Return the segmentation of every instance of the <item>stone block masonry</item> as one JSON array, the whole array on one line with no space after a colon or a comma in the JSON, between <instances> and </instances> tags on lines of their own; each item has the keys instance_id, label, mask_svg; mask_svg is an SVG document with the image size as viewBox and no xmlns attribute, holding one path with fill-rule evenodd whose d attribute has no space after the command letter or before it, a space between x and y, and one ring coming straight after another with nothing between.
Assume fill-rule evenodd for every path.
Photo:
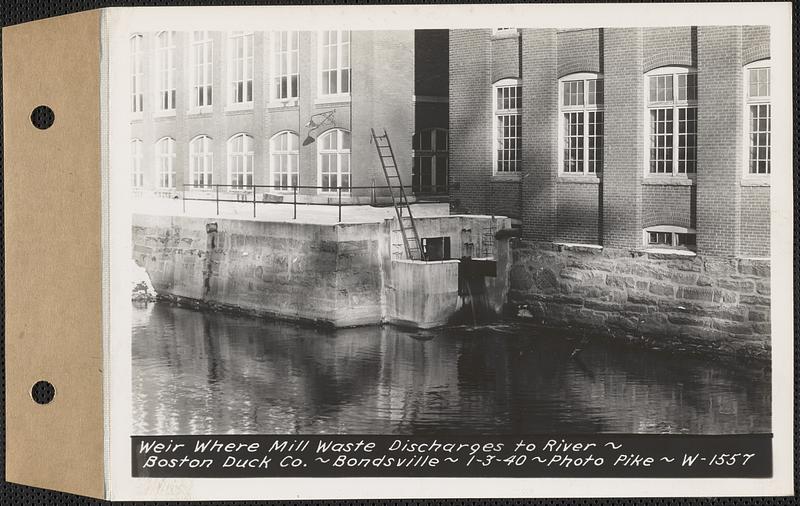
<instances>
[{"instance_id":1,"label":"stone block masonry","mask_svg":"<svg viewBox=\"0 0 800 506\"><path fill-rule=\"evenodd\" d=\"M521 316L535 319L541 323L585 329L587 334L621 339L654 348L769 360L771 347L770 308L770 260L691 255L684 253L657 253L600 247L513 240L510 274L509 306Z\"/></svg>"}]
</instances>

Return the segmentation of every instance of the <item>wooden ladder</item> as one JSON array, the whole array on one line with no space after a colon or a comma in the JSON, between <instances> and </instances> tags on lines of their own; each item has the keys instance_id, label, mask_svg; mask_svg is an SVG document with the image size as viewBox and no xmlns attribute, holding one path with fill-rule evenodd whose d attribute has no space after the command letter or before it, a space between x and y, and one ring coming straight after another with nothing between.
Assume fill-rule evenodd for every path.
<instances>
[{"instance_id":1,"label":"wooden ladder","mask_svg":"<svg viewBox=\"0 0 800 506\"><path fill-rule=\"evenodd\" d=\"M407 256L410 260L424 260L424 254L412 213L398 169L388 134L384 128L382 135L377 135L375 130L371 128L371 140L375 145L387 183L392 201L397 217ZM399 190L399 195L395 196L395 190Z\"/></svg>"}]
</instances>

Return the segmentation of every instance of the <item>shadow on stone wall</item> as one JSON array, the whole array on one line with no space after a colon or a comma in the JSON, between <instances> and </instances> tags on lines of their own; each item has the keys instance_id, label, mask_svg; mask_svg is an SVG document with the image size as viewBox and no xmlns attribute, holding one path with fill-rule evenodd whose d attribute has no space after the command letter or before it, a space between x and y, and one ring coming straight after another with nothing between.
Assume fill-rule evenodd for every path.
<instances>
[{"instance_id":1,"label":"shadow on stone wall","mask_svg":"<svg viewBox=\"0 0 800 506\"><path fill-rule=\"evenodd\" d=\"M520 316L534 319L545 324L566 325L586 328L600 336L618 338L655 348L770 360L770 260L649 253L637 251L516 240L512 242L512 265L510 273L509 310Z\"/></svg>"}]
</instances>

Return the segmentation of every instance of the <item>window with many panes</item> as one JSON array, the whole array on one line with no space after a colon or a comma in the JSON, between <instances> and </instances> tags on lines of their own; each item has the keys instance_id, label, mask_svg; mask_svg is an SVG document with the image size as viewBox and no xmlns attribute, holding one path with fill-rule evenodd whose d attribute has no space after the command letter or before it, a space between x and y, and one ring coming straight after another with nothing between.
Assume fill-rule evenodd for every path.
<instances>
[{"instance_id":1,"label":"window with many panes","mask_svg":"<svg viewBox=\"0 0 800 506\"><path fill-rule=\"evenodd\" d=\"M143 187L143 172L142 168L143 146L143 142L139 139L133 139L131 142L131 163L132 185L135 188L139 188Z\"/></svg>"},{"instance_id":2,"label":"window with many panes","mask_svg":"<svg viewBox=\"0 0 800 506\"><path fill-rule=\"evenodd\" d=\"M131 111L135 113L141 113L143 110L143 79L144 75L143 64L143 36L138 34L130 37L131 77Z\"/></svg>"},{"instance_id":3,"label":"window with many panes","mask_svg":"<svg viewBox=\"0 0 800 506\"><path fill-rule=\"evenodd\" d=\"M333 95L350 93L350 80L351 76L350 59L350 31L323 31L320 35L320 95Z\"/></svg>"},{"instance_id":4,"label":"window with many panes","mask_svg":"<svg viewBox=\"0 0 800 506\"><path fill-rule=\"evenodd\" d=\"M501 174L506 173L514 173L520 170L521 156L522 108L522 87L518 79L506 79L496 82L493 88L494 120L494 165L495 173Z\"/></svg>"},{"instance_id":5,"label":"window with many panes","mask_svg":"<svg viewBox=\"0 0 800 506\"><path fill-rule=\"evenodd\" d=\"M212 184L213 170L213 160L212 141L210 137L206 135L201 135L194 138L190 143L190 165L191 181L193 186L201 188L210 186Z\"/></svg>"},{"instance_id":6,"label":"window with many panes","mask_svg":"<svg viewBox=\"0 0 800 506\"><path fill-rule=\"evenodd\" d=\"M213 41L208 31L195 31L192 35L191 64L192 72L192 108L198 108L207 107L212 105L213 68Z\"/></svg>"},{"instance_id":7,"label":"window with many panes","mask_svg":"<svg viewBox=\"0 0 800 506\"><path fill-rule=\"evenodd\" d=\"M447 192L448 171L448 130L435 128L421 130L414 135L412 141L413 154L412 187L414 192L420 194L434 194Z\"/></svg>"},{"instance_id":8,"label":"window with many panes","mask_svg":"<svg viewBox=\"0 0 800 506\"><path fill-rule=\"evenodd\" d=\"M254 155L253 138L247 134L241 133L230 138L227 143L228 165L229 184L235 189L240 189L253 184L253 171Z\"/></svg>"},{"instance_id":9,"label":"window with many panes","mask_svg":"<svg viewBox=\"0 0 800 506\"><path fill-rule=\"evenodd\" d=\"M272 73L273 77L272 100L279 101L293 99L298 97L299 47L299 32L294 31L273 32L272 43L273 50Z\"/></svg>"},{"instance_id":10,"label":"window with many panes","mask_svg":"<svg viewBox=\"0 0 800 506\"><path fill-rule=\"evenodd\" d=\"M595 175L601 173L603 164L604 106L603 80L595 74L575 74L561 79L559 85L560 102L561 158L561 171L566 174Z\"/></svg>"},{"instance_id":11,"label":"window with many panes","mask_svg":"<svg viewBox=\"0 0 800 506\"><path fill-rule=\"evenodd\" d=\"M160 189L172 189L175 185L175 139L166 137L159 140L156 145L156 161L158 169L158 185Z\"/></svg>"},{"instance_id":12,"label":"window with many panes","mask_svg":"<svg viewBox=\"0 0 800 506\"><path fill-rule=\"evenodd\" d=\"M175 32L167 31L162 31L157 34L157 57L158 79L158 109L161 111L170 111L175 109L176 95L175 36Z\"/></svg>"},{"instance_id":13,"label":"window with many panes","mask_svg":"<svg viewBox=\"0 0 800 506\"><path fill-rule=\"evenodd\" d=\"M230 55L230 73L229 77L230 95L229 99L231 104L246 104L253 102L253 60L254 48L253 50L254 37L253 33L241 32L233 32L230 37L229 43Z\"/></svg>"},{"instance_id":14,"label":"window with many panes","mask_svg":"<svg viewBox=\"0 0 800 506\"><path fill-rule=\"evenodd\" d=\"M748 138L747 169L746 174L754 176L771 174L771 104L770 65L769 59L748 64L744 69L746 109L745 119L747 123L745 129Z\"/></svg>"},{"instance_id":15,"label":"window with many panes","mask_svg":"<svg viewBox=\"0 0 800 506\"><path fill-rule=\"evenodd\" d=\"M648 175L685 176L696 174L697 161L697 74L692 70L685 68L665 68L656 70L646 75L645 80L648 129Z\"/></svg>"},{"instance_id":16,"label":"window with many panes","mask_svg":"<svg viewBox=\"0 0 800 506\"><path fill-rule=\"evenodd\" d=\"M323 192L334 192L341 186L344 191L349 191L351 174L350 169L351 137L350 132L340 129L331 129L321 135L317 140L318 148L318 162L320 182Z\"/></svg>"},{"instance_id":17,"label":"window with many panes","mask_svg":"<svg viewBox=\"0 0 800 506\"><path fill-rule=\"evenodd\" d=\"M284 131L273 136L270 140L270 164L272 185L277 186L279 190L288 190L297 185L299 174L298 168L299 150L299 138L296 133L289 131Z\"/></svg>"}]
</instances>

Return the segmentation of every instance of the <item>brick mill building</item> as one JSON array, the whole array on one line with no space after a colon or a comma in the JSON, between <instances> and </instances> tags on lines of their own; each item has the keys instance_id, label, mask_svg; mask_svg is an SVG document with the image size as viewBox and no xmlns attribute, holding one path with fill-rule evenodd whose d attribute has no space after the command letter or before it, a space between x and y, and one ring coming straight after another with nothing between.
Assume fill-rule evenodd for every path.
<instances>
[{"instance_id":1,"label":"brick mill building","mask_svg":"<svg viewBox=\"0 0 800 506\"><path fill-rule=\"evenodd\" d=\"M722 256L769 257L770 91L769 29L763 26L585 29L577 30L536 29L452 30L450 43L450 157L452 206L460 211L503 214L519 219L526 239L626 248L673 247Z\"/></svg>"},{"instance_id":2,"label":"brick mill building","mask_svg":"<svg viewBox=\"0 0 800 506\"><path fill-rule=\"evenodd\" d=\"M446 194L447 168L447 74L448 43L447 30L335 31L269 32L170 31L135 33L130 36L130 88L132 183L136 191L171 197L183 191L207 193L217 184L228 198L237 193L247 193L250 185L269 185L277 188L260 188L258 197L279 199L294 185L319 187L298 190L303 201L326 201L338 186L344 187L345 198L369 203L373 193L368 189L347 191L349 187L387 185L370 139L370 129L387 130L395 148L399 170L405 185L414 184L415 194ZM412 165L420 167L412 179Z\"/></svg>"},{"instance_id":3,"label":"brick mill building","mask_svg":"<svg viewBox=\"0 0 800 506\"><path fill-rule=\"evenodd\" d=\"M688 26L656 28L537 29L467 29L450 31L450 206L457 212L508 215L521 227L521 240L512 241L513 264L510 270L509 306L536 319L560 325L577 325L631 340L725 353L770 356L770 174L771 170L770 35L768 26Z\"/></svg>"}]
</instances>

